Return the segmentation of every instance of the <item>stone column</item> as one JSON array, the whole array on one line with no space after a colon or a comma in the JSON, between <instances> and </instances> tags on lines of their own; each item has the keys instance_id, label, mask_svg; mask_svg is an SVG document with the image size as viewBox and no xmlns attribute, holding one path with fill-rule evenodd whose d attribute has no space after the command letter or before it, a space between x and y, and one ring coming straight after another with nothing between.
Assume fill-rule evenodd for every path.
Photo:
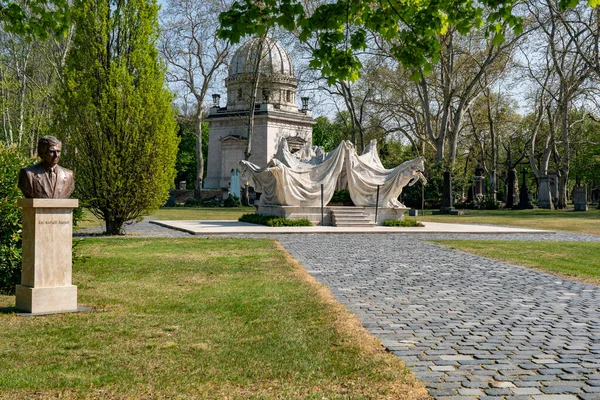
<instances>
[{"instance_id":1,"label":"stone column","mask_svg":"<svg viewBox=\"0 0 600 400\"><path fill-rule=\"evenodd\" d=\"M518 201L515 201L515 191L516 173L515 169L508 169L507 179L506 196L505 208L511 208L517 204L518 204Z\"/></svg>"},{"instance_id":2,"label":"stone column","mask_svg":"<svg viewBox=\"0 0 600 400\"><path fill-rule=\"evenodd\" d=\"M77 287L72 284L72 228L73 224L72 209L78 206L78 199L29 199L19 199L18 204L23 208L23 225L22 274L21 285L16 285L16 309L33 314L77 311Z\"/></svg>"},{"instance_id":3,"label":"stone column","mask_svg":"<svg viewBox=\"0 0 600 400\"><path fill-rule=\"evenodd\" d=\"M483 172L484 174L484 169L479 166L475 169L475 178L474 176L475 188L474 197L478 199L480 199L484 197L484 179Z\"/></svg>"},{"instance_id":4,"label":"stone column","mask_svg":"<svg viewBox=\"0 0 600 400\"><path fill-rule=\"evenodd\" d=\"M538 202L537 204L539 208L554 209L554 208L550 191L550 187L549 176L543 175L538 178L539 182L538 198Z\"/></svg>"}]
</instances>

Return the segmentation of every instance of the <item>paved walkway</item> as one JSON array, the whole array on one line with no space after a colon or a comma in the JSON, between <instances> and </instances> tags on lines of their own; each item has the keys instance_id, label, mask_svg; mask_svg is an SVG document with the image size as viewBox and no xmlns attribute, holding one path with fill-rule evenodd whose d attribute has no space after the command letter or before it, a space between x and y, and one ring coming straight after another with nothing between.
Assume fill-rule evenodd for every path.
<instances>
[{"instance_id":1,"label":"paved walkway","mask_svg":"<svg viewBox=\"0 0 600 400\"><path fill-rule=\"evenodd\" d=\"M600 399L600 287L566 280L535 271L440 247L424 240L429 238L490 239L490 235L448 233L329 234L270 234L265 236L275 237L315 277L330 288L338 300L358 316L369 331L378 337L389 350L405 361L419 380L423 381L435 399L477 399L481 400L514 399L555 400ZM600 237L565 233L547 234L515 233L496 233L493 240L591 241L600 243ZM140 236L191 236L185 233L146 223L135 225L131 230ZM233 230L230 235L241 236Z\"/></svg>"},{"instance_id":2,"label":"paved walkway","mask_svg":"<svg viewBox=\"0 0 600 400\"><path fill-rule=\"evenodd\" d=\"M531 270L440 247L406 234L386 235L288 235L280 237L281 244L314 276L330 288L338 300L358 316L368 330L382 340L386 348L403 359L436 399L533 399L537 400L600 399L600 287L565 280ZM552 235L528 235L520 239L552 240ZM600 242L600 238L572 234L571 240L594 240Z\"/></svg>"}]
</instances>

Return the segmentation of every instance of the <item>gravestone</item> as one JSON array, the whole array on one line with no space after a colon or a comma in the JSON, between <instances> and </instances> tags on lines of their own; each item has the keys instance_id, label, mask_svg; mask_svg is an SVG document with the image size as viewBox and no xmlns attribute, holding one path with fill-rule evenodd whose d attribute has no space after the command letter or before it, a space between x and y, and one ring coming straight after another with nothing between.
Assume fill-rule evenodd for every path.
<instances>
[{"instance_id":1,"label":"gravestone","mask_svg":"<svg viewBox=\"0 0 600 400\"><path fill-rule=\"evenodd\" d=\"M574 186L572 193L572 200L574 204L574 211L588 211L587 200L587 185L581 186Z\"/></svg>"},{"instance_id":2,"label":"gravestone","mask_svg":"<svg viewBox=\"0 0 600 400\"><path fill-rule=\"evenodd\" d=\"M186 185L187 187L186 181L180 181L179 184L179 190L186 190Z\"/></svg>"},{"instance_id":3,"label":"gravestone","mask_svg":"<svg viewBox=\"0 0 600 400\"><path fill-rule=\"evenodd\" d=\"M522 172L523 176L521 185L519 193L519 201L518 205L511 207L514 209L532 209L535 207L530 203L529 192L526 183L526 176L527 172L523 167Z\"/></svg>"},{"instance_id":4,"label":"gravestone","mask_svg":"<svg viewBox=\"0 0 600 400\"><path fill-rule=\"evenodd\" d=\"M595 206L600 206L600 188L596 188L591 191L591 197L592 205Z\"/></svg>"},{"instance_id":5,"label":"gravestone","mask_svg":"<svg viewBox=\"0 0 600 400\"><path fill-rule=\"evenodd\" d=\"M473 180L469 180L468 184L469 183L467 191L467 203L472 203L474 200L474 190L475 192L474 184Z\"/></svg>"},{"instance_id":6,"label":"gravestone","mask_svg":"<svg viewBox=\"0 0 600 400\"><path fill-rule=\"evenodd\" d=\"M236 195L239 200L241 198L240 171L237 169L233 169L231 170L230 181L230 195L234 195L235 197Z\"/></svg>"},{"instance_id":7,"label":"gravestone","mask_svg":"<svg viewBox=\"0 0 600 400\"><path fill-rule=\"evenodd\" d=\"M554 209L554 206L552 200L550 184L550 176L544 175L538 178L539 185L538 194L538 202L537 204L539 208L550 209Z\"/></svg>"},{"instance_id":8,"label":"gravestone","mask_svg":"<svg viewBox=\"0 0 600 400\"><path fill-rule=\"evenodd\" d=\"M475 174L474 181L475 185L474 190L474 194L475 198L480 199L484 197L484 188L483 184L484 180L484 175L483 177L484 169L480 166L478 166L475 170Z\"/></svg>"},{"instance_id":9,"label":"gravestone","mask_svg":"<svg viewBox=\"0 0 600 400\"><path fill-rule=\"evenodd\" d=\"M458 215L458 211L453 207L452 192L452 177L450 171L445 171L443 175L443 182L442 203L439 211L433 214L445 214Z\"/></svg>"},{"instance_id":10,"label":"gravestone","mask_svg":"<svg viewBox=\"0 0 600 400\"><path fill-rule=\"evenodd\" d=\"M497 184L496 171L491 169L489 177L490 181L490 193L494 201L497 199Z\"/></svg>"},{"instance_id":11,"label":"gravestone","mask_svg":"<svg viewBox=\"0 0 600 400\"><path fill-rule=\"evenodd\" d=\"M507 184L506 193L505 208L512 208L518 205L518 197L516 197L516 193L515 188L517 183L516 180L516 170L512 168L508 170L507 177Z\"/></svg>"}]
</instances>

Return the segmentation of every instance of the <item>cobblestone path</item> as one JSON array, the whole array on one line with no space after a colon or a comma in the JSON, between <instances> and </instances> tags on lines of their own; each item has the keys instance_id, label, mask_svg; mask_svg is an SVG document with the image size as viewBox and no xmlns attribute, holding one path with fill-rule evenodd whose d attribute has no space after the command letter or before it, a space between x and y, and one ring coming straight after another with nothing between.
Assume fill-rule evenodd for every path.
<instances>
[{"instance_id":1,"label":"cobblestone path","mask_svg":"<svg viewBox=\"0 0 600 400\"><path fill-rule=\"evenodd\" d=\"M314 276L329 288L338 300L358 316L369 331L378 337L389 350L405 361L435 399L516 399L553 400L600 399L600 286L573 282L535 271L440 247L422 240L431 237L440 238L444 235L417 235L395 234L373 235L316 235L279 235L280 242ZM584 241L600 241L600 237L564 234L557 235L506 235L478 236L483 239ZM473 239L473 235L446 235L455 238Z\"/></svg>"}]
</instances>

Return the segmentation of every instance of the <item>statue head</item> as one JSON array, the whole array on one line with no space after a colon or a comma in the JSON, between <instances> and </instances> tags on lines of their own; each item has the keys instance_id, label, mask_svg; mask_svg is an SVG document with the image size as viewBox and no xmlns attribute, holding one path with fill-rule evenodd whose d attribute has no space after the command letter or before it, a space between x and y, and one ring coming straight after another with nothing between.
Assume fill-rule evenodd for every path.
<instances>
[{"instance_id":1,"label":"statue head","mask_svg":"<svg viewBox=\"0 0 600 400\"><path fill-rule=\"evenodd\" d=\"M44 136L39 139L37 148L38 156L42 159L42 163L48 168L52 168L56 166L60 158L61 153L62 149L62 144L56 137L52 136Z\"/></svg>"}]
</instances>

